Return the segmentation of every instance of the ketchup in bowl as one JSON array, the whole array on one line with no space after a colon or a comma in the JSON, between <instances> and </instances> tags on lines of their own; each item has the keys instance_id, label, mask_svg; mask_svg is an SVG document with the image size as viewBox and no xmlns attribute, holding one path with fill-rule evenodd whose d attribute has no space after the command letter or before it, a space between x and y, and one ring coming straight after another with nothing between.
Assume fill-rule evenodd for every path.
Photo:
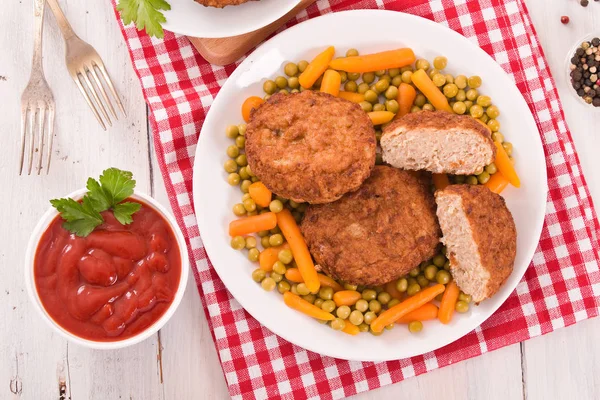
<instances>
[{"instance_id":1,"label":"ketchup in bowl","mask_svg":"<svg viewBox=\"0 0 600 400\"><path fill-rule=\"evenodd\" d=\"M63 221L59 215L51 222L39 241L34 260L34 283L43 307L52 319L64 329L81 338L96 341L119 341L136 335L155 323L167 310L173 301L181 279L182 262L176 237L169 224L157 210L136 199L130 198L126 201L141 203L141 209L133 215L133 223L123 226L110 211L101 212L104 222L86 237L76 236L62 227Z\"/></svg>"}]
</instances>

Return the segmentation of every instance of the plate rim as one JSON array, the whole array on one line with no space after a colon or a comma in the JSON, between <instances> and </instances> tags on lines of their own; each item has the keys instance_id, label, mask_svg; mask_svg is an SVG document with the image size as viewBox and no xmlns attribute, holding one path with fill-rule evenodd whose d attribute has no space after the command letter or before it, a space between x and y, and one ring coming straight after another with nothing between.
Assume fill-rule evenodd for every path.
<instances>
[{"instance_id":1,"label":"plate rim","mask_svg":"<svg viewBox=\"0 0 600 400\"><path fill-rule=\"evenodd\" d=\"M440 27L470 48L475 52L479 52L495 64L496 72L504 75L518 95L518 102L522 103L527 110L528 121L538 134L535 141L540 152L543 165L539 166L537 178L540 180L544 196L543 209L545 209L548 194L547 167L543 144L535 119L525 99L513 80L491 56L464 36L446 26L416 15L396 11L375 9L361 10L349 10L330 13L306 20L283 31L263 43L241 63L223 85L214 100L207 114L200 133L195 153L192 182L194 205L195 210L202 203L196 179L198 174L199 164L195 160L208 133L202 133L207 125L213 108L218 101L220 92L233 80L231 78L240 74L253 62L256 53L281 35L290 34L308 25L324 19L344 18L345 15L356 14L373 14L373 19L378 14L394 14L403 18L415 19L427 25ZM493 315L506 301L515 290L531 264L541 236L546 213L544 211L540 220L535 228L535 244L528 249L525 259L529 261L513 287L497 303L486 317L470 316L474 319L473 328L465 332L457 331L448 333L443 341L426 351L403 356L403 358L417 356L431 352L450 344L472 332ZM352 361L380 362L400 359L396 357L371 357L359 358L351 357L335 352L323 353L321 349L317 349L310 343L301 345L292 340L272 323L264 323L255 316L256 306L247 306L246 301L242 302L227 286L216 265L215 270L226 288L240 305L247 312L262 325L281 338L297 346L321 355ZM211 243L212 239L204 240L206 228L202 214L195 211L196 217L200 234L206 253L209 258L215 249L210 250L205 243Z\"/></svg>"}]
</instances>

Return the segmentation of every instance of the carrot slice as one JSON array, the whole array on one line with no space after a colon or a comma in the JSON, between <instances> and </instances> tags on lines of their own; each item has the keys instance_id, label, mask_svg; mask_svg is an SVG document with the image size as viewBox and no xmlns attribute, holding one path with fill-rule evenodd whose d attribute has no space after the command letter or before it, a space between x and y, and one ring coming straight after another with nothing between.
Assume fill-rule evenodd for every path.
<instances>
[{"instance_id":1,"label":"carrot slice","mask_svg":"<svg viewBox=\"0 0 600 400\"><path fill-rule=\"evenodd\" d=\"M396 323L407 324L413 321L423 321L436 319L438 316L438 307L432 303L427 303L419 308L407 314L396 321Z\"/></svg>"},{"instance_id":2,"label":"carrot slice","mask_svg":"<svg viewBox=\"0 0 600 400\"><path fill-rule=\"evenodd\" d=\"M495 142L496 147L497 151L495 162L499 172L507 179L510 184L518 188L520 187L520 180L510 159L504 148L501 143Z\"/></svg>"},{"instance_id":3,"label":"carrot slice","mask_svg":"<svg viewBox=\"0 0 600 400\"><path fill-rule=\"evenodd\" d=\"M389 111L373 111L368 113L368 115L374 125L380 125L389 122L393 119L395 114Z\"/></svg>"},{"instance_id":4,"label":"carrot slice","mask_svg":"<svg viewBox=\"0 0 600 400\"><path fill-rule=\"evenodd\" d=\"M234 220L230 222L229 231L230 236L243 236L261 231L273 229L277 226L277 218L275 213L271 212L266 213Z\"/></svg>"},{"instance_id":5,"label":"carrot slice","mask_svg":"<svg viewBox=\"0 0 600 400\"><path fill-rule=\"evenodd\" d=\"M489 188L492 192L499 194L503 191L508 184L509 183L507 179L499 172L496 172L496 173L492 175L488 181L483 185Z\"/></svg>"},{"instance_id":6,"label":"carrot slice","mask_svg":"<svg viewBox=\"0 0 600 400\"><path fill-rule=\"evenodd\" d=\"M343 305L350 306L354 305L362 296L358 291L352 290L344 290L336 292L333 296L333 300L338 307Z\"/></svg>"},{"instance_id":7,"label":"carrot slice","mask_svg":"<svg viewBox=\"0 0 600 400\"><path fill-rule=\"evenodd\" d=\"M361 332L360 331L358 327L347 320L345 322L345 327L341 330L344 332L351 335L356 335Z\"/></svg>"},{"instance_id":8,"label":"carrot slice","mask_svg":"<svg viewBox=\"0 0 600 400\"><path fill-rule=\"evenodd\" d=\"M329 63L333 58L335 53L335 49L332 45L315 57L309 64L299 77L299 82L302 87L306 89L311 88L317 80L328 68Z\"/></svg>"},{"instance_id":9,"label":"carrot slice","mask_svg":"<svg viewBox=\"0 0 600 400\"><path fill-rule=\"evenodd\" d=\"M284 303L289 307L301 312L311 317L322 320L332 320L336 318L332 314L327 312L296 295L288 291L283 294L284 299Z\"/></svg>"},{"instance_id":10,"label":"carrot slice","mask_svg":"<svg viewBox=\"0 0 600 400\"><path fill-rule=\"evenodd\" d=\"M364 94L357 93L344 91L340 91L338 95L338 97L348 100L355 103L360 103L365 100Z\"/></svg>"},{"instance_id":11,"label":"carrot slice","mask_svg":"<svg viewBox=\"0 0 600 400\"><path fill-rule=\"evenodd\" d=\"M321 286L326 287L331 287L335 292L343 290L343 287L333 279L323 274L318 273L318 276ZM304 282L302 277L298 268L287 268L285 275L286 279L292 282L296 283L300 283Z\"/></svg>"},{"instance_id":12,"label":"carrot slice","mask_svg":"<svg viewBox=\"0 0 600 400\"><path fill-rule=\"evenodd\" d=\"M412 75L412 81L423 94L431 103L437 110L442 110L450 112L453 112L452 108L449 105L448 100L446 97L432 81L424 70L416 70Z\"/></svg>"},{"instance_id":13,"label":"carrot slice","mask_svg":"<svg viewBox=\"0 0 600 400\"><path fill-rule=\"evenodd\" d=\"M251 96L246 99L242 105L242 115L245 121L245 122L249 122L252 109L255 109L259 107L265 101L261 98L256 96Z\"/></svg>"},{"instance_id":14,"label":"carrot slice","mask_svg":"<svg viewBox=\"0 0 600 400\"><path fill-rule=\"evenodd\" d=\"M419 308L434 299L439 294L444 292L445 287L441 284L436 284L436 285L426 288L411 297L381 313L370 325L372 331L377 333L382 331L385 326L395 322L407 314Z\"/></svg>"},{"instance_id":15,"label":"carrot slice","mask_svg":"<svg viewBox=\"0 0 600 400\"><path fill-rule=\"evenodd\" d=\"M257 204L262 207L268 207L271 201L272 196L272 192L261 182L254 182L249 187L249 192L250 196L255 202Z\"/></svg>"},{"instance_id":16,"label":"carrot slice","mask_svg":"<svg viewBox=\"0 0 600 400\"><path fill-rule=\"evenodd\" d=\"M329 65L332 69L350 72L360 72L358 73L377 71L392 68L400 68L412 64L415 60L415 55L411 48L402 48L400 49L392 50L361 56L346 57L332 60Z\"/></svg>"},{"instance_id":17,"label":"carrot slice","mask_svg":"<svg viewBox=\"0 0 600 400\"><path fill-rule=\"evenodd\" d=\"M259 264L260 268L266 272L271 272L273 268L274 263L278 260L278 255L280 251L285 249L289 249L289 245L286 241L283 245L275 247L270 247L260 252L259 257Z\"/></svg>"},{"instance_id":18,"label":"carrot slice","mask_svg":"<svg viewBox=\"0 0 600 400\"><path fill-rule=\"evenodd\" d=\"M400 300L402 299L402 293L397 290L396 285L396 280L388 282L384 285L385 291L389 293L391 297Z\"/></svg>"},{"instance_id":19,"label":"carrot slice","mask_svg":"<svg viewBox=\"0 0 600 400\"><path fill-rule=\"evenodd\" d=\"M302 235L298 226L294 218L288 208L276 214L277 223L283 234L290 246L292 253L305 284L309 290L313 293L319 290L320 286L319 278L305 240Z\"/></svg>"},{"instance_id":20,"label":"carrot slice","mask_svg":"<svg viewBox=\"0 0 600 400\"><path fill-rule=\"evenodd\" d=\"M448 324L451 320L453 315L460 291L454 280L447 285L441 301L439 310L438 315L438 319L444 324Z\"/></svg>"},{"instance_id":21,"label":"carrot slice","mask_svg":"<svg viewBox=\"0 0 600 400\"><path fill-rule=\"evenodd\" d=\"M433 173L432 178L434 185L437 190L442 190L450 184L448 176L445 174L437 174Z\"/></svg>"},{"instance_id":22,"label":"carrot slice","mask_svg":"<svg viewBox=\"0 0 600 400\"><path fill-rule=\"evenodd\" d=\"M397 100L399 105L399 109L398 113L395 118L396 119L401 117L409 113L414 103L416 96L416 90L412 85L402 82L398 88L398 95Z\"/></svg>"},{"instance_id":23,"label":"carrot slice","mask_svg":"<svg viewBox=\"0 0 600 400\"><path fill-rule=\"evenodd\" d=\"M331 70L327 70L324 74L322 82L320 91L326 93L330 94L337 97L340 91L341 80L341 76L338 71Z\"/></svg>"}]
</instances>

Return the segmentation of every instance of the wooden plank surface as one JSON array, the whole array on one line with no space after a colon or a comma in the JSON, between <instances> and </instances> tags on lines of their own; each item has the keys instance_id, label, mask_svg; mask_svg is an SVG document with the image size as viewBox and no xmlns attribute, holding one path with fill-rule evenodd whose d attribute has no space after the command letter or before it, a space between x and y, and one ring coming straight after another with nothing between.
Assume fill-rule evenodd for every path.
<instances>
[{"instance_id":1,"label":"wooden plank surface","mask_svg":"<svg viewBox=\"0 0 600 400\"><path fill-rule=\"evenodd\" d=\"M68 75L64 66L62 39L51 15L47 14L45 41L45 71L57 102L57 136L51 175L47 177L18 177L16 173L19 126L19 97L28 79L32 42L32 6L29 0L9 0L0 13L0 50L0 128L4 153L0 160L0 184L3 194L1 215L4 228L0 230L0 319L0 399L58 399L61 379L68 397L75 399L224 399L228 397L226 385L193 279L176 314L157 336L128 349L108 352L88 350L72 345L54 334L33 311L23 285L23 263L28 234L48 205L48 199L65 194L82 186L88 176L98 175L105 167L114 166L133 170L141 189L152 194L168 207L167 198L151 144L143 98L110 6L107 2L59 0L76 31L96 48L103 58L127 108L128 117L120 121L108 132L102 131ZM600 332L600 320L596 319L509 347L378 390L355 396L356 399L403 398L434 399L542 399L565 398L587 399L600 398L600 381L597 372L600 366L600 348L597 337ZM594 199L600 205L600 182L595 170L600 138L596 133L600 117L585 112L570 95L563 69L567 50L579 36L594 29L600 30L600 5L592 2L586 10L575 1L549 0L527 0L530 11L559 88L566 114ZM571 15L571 24L562 27L559 15Z\"/></svg>"}]
</instances>

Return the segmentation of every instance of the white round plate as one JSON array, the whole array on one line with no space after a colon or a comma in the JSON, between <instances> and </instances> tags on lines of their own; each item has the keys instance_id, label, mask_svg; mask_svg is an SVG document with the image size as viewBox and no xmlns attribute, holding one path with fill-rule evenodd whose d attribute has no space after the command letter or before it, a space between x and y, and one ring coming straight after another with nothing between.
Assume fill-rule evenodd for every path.
<instances>
[{"instance_id":1,"label":"white round plate","mask_svg":"<svg viewBox=\"0 0 600 400\"><path fill-rule=\"evenodd\" d=\"M536 124L525 101L513 82L494 60L464 37L434 22L403 13L372 10L360 10L331 14L310 20L284 31L261 46L238 67L219 92L204 123L197 146L194 169L194 198L199 227L206 250L217 272L230 292L250 314L266 327L283 338L299 346L324 355L350 360L377 361L400 359L429 352L457 340L481 324L504 302L522 277L532 258L538 243L544 218L547 190L545 158ZM328 45L336 46L337 55L343 55L350 48L357 48L362 54L410 46L417 55L431 60L438 55L446 55L449 61L447 71L452 74L481 75L483 82L480 92L490 95L502 113L500 120L505 137L514 144L514 154L522 185L520 189L509 187L502 193L515 219L518 235L517 254L513 273L495 296L474 307L466 315L456 315L450 324L443 325L437 321L426 322L422 333L413 335L400 325L378 337L368 334L352 336L335 331L287 307L278 291L266 292L251 279L251 272L256 266L248 261L244 253L234 250L229 245L228 224L234 217L231 206L240 201L240 190L229 186L222 166L226 159L225 148L232 143L224 134L227 125L241 123L241 103L250 95L262 95L263 80L282 74L283 65L289 60L310 60Z\"/></svg>"},{"instance_id":2,"label":"white round plate","mask_svg":"<svg viewBox=\"0 0 600 400\"><path fill-rule=\"evenodd\" d=\"M162 26L166 30L189 36L204 38L222 38L245 34L261 28L280 18L298 4L300 0L269 0L251 1L235 6L229 6L222 8L206 7L192 0L169 0L172 9L164 12L167 22Z\"/></svg>"}]
</instances>

